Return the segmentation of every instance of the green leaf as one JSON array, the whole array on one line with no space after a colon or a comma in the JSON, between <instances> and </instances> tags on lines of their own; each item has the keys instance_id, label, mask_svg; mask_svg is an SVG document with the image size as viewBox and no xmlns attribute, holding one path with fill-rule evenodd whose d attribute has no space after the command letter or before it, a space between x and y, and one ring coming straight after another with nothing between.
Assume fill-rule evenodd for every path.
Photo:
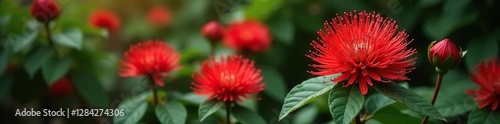
<instances>
[{"instance_id":1,"label":"green leaf","mask_svg":"<svg viewBox=\"0 0 500 124\"><path fill-rule=\"evenodd\" d=\"M445 97L438 97L438 99L435 104L435 106L442 115L446 117L461 115L462 114L477 108L476 103L473 99L472 96L461 93L463 94L457 94Z\"/></svg>"},{"instance_id":2,"label":"green leaf","mask_svg":"<svg viewBox=\"0 0 500 124\"><path fill-rule=\"evenodd\" d=\"M42 67L42 71L43 77L44 78L46 82L48 87L49 87L56 81L65 75L69 70L71 62L71 59L69 58L64 58L60 59L54 58L51 60Z\"/></svg>"},{"instance_id":3,"label":"green leaf","mask_svg":"<svg viewBox=\"0 0 500 124\"><path fill-rule=\"evenodd\" d=\"M52 35L52 37L55 43L59 44L59 45L68 47L75 48L79 50L81 49L83 38L83 34L80 29L76 28L72 28L72 29Z\"/></svg>"},{"instance_id":4,"label":"green leaf","mask_svg":"<svg viewBox=\"0 0 500 124\"><path fill-rule=\"evenodd\" d=\"M0 75L3 75L4 71L5 72L9 62L9 56L7 51L5 50L1 50L0 53Z\"/></svg>"},{"instance_id":5,"label":"green leaf","mask_svg":"<svg viewBox=\"0 0 500 124\"><path fill-rule=\"evenodd\" d=\"M494 37L491 37L487 38L480 38L472 40L467 46L466 48L468 51L468 55L464 57L466 66L470 70L474 69L477 64L479 64L481 60L485 61L490 58L498 56L499 46L499 44Z\"/></svg>"},{"instance_id":6,"label":"green leaf","mask_svg":"<svg viewBox=\"0 0 500 124\"><path fill-rule=\"evenodd\" d=\"M255 112L254 112L247 108L245 108L241 106L234 106L236 107L232 108L232 114L237 121L243 124L267 124L261 116Z\"/></svg>"},{"instance_id":7,"label":"green leaf","mask_svg":"<svg viewBox=\"0 0 500 124\"><path fill-rule=\"evenodd\" d=\"M470 124L499 124L500 122L500 111L493 111L489 109L491 108L485 108L483 109L477 109L471 112L468 119L469 119L468 122Z\"/></svg>"},{"instance_id":8,"label":"green leaf","mask_svg":"<svg viewBox=\"0 0 500 124\"><path fill-rule=\"evenodd\" d=\"M187 115L187 111L185 107L180 103L173 101L171 102L166 103L168 104L158 105L156 107L156 114L158 118L162 124L184 124L186 121Z\"/></svg>"},{"instance_id":9,"label":"green leaf","mask_svg":"<svg viewBox=\"0 0 500 124\"><path fill-rule=\"evenodd\" d=\"M375 94L373 95L368 97L366 101L365 108L366 112L373 115L375 113L379 110L391 104L395 103L396 102L392 99L388 98L388 97L381 94Z\"/></svg>"},{"instance_id":10,"label":"green leaf","mask_svg":"<svg viewBox=\"0 0 500 124\"><path fill-rule=\"evenodd\" d=\"M316 106L312 106L310 105L308 106L301 108L303 109L298 110L295 116L294 115L293 122L296 124L312 124L317 115L319 111Z\"/></svg>"},{"instance_id":11,"label":"green leaf","mask_svg":"<svg viewBox=\"0 0 500 124\"><path fill-rule=\"evenodd\" d=\"M280 102L285 98L286 92L286 85L284 80L282 76L275 68L269 67L264 67L262 68L263 82L264 82L266 87L267 87L264 92L274 99L279 101Z\"/></svg>"},{"instance_id":12,"label":"green leaf","mask_svg":"<svg viewBox=\"0 0 500 124\"><path fill-rule=\"evenodd\" d=\"M3 76L5 77L0 77L1 81L0 79L0 102L3 101L10 92L13 87L14 82L12 78L11 77L7 77Z\"/></svg>"},{"instance_id":13,"label":"green leaf","mask_svg":"<svg viewBox=\"0 0 500 124\"><path fill-rule=\"evenodd\" d=\"M389 83L374 83L374 88L381 93L401 103L413 111L427 116L446 121L446 120L430 102L426 100L417 94L412 91L405 88L395 83L391 82Z\"/></svg>"},{"instance_id":14,"label":"green leaf","mask_svg":"<svg viewBox=\"0 0 500 124\"><path fill-rule=\"evenodd\" d=\"M339 74L335 74L333 75L323 76L312 78L302 82L301 84L297 85L293 88L292 89L285 98L284 101L280 114L279 119L280 120L282 119L295 110L312 101L321 95L332 89L335 84L335 83L331 82L332 79L337 77L341 75Z\"/></svg>"},{"instance_id":15,"label":"green leaf","mask_svg":"<svg viewBox=\"0 0 500 124\"><path fill-rule=\"evenodd\" d=\"M82 96L84 100L97 107L104 108L106 108L109 104L109 98L107 93L101 84L95 76L85 73L78 72L71 75L72 81L78 94Z\"/></svg>"},{"instance_id":16,"label":"green leaf","mask_svg":"<svg viewBox=\"0 0 500 124\"><path fill-rule=\"evenodd\" d=\"M383 108L382 108L375 113L371 118L383 124L419 124L421 120L418 118L411 116L407 114L402 113L398 108L391 106L387 106Z\"/></svg>"},{"instance_id":17,"label":"green leaf","mask_svg":"<svg viewBox=\"0 0 500 124\"><path fill-rule=\"evenodd\" d=\"M36 40L38 33L38 31L26 31L21 34L12 34L8 36L5 42L4 47L8 50L14 52L18 52L24 48L25 48L30 45Z\"/></svg>"},{"instance_id":18,"label":"green leaf","mask_svg":"<svg viewBox=\"0 0 500 124\"><path fill-rule=\"evenodd\" d=\"M291 19L286 16L282 14L271 17L269 20L269 25L272 36L277 40L275 41L281 42L284 44L288 45L292 45L294 36L295 34L295 28L293 23Z\"/></svg>"},{"instance_id":19,"label":"green leaf","mask_svg":"<svg viewBox=\"0 0 500 124\"><path fill-rule=\"evenodd\" d=\"M27 56L23 64L24 67L28 74L30 79L32 79L36 72L54 55L54 50L48 47L40 47L31 51Z\"/></svg>"},{"instance_id":20,"label":"green leaf","mask_svg":"<svg viewBox=\"0 0 500 124\"><path fill-rule=\"evenodd\" d=\"M475 21L478 16L479 18L480 11L476 8L465 8L461 5L458 5L463 3L468 4L469 0L448 0L443 8L444 10L438 13L431 13L430 17L429 17L422 23L424 24L422 27L424 31L424 34L428 36L429 38L439 40L444 38L452 33L458 29L466 25ZM447 6L452 6L450 7Z\"/></svg>"},{"instance_id":21,"label":"green leaf","mask_svg":"<svg viewBox=\"0 0 500 124\"><path fill-rule=\"evenodd\" d=\"M365 100L364 96L361 93L359 89L358 85L351 85L347 87L343 87L342 85L337 85L333 87L333 88L330 92L329 98L328 103L329 101L329 108L332 115L332 116L337 124L349 124L358 114L362 108Z\"/></svg>"},{"instance_id":22,"label":"green leaf","mask_svg":"<svg viewBox=\"0 0 500 124\"><path fill-rule=\"evenodd\" d=\"M276 10L278 9L283 2L283 0L253 0L251 1L250 1L249 5L244 7L245 16L248 18L254 18L258 19L265 20Z\"/></svg>"},{"instance_id":23,"label":"green leaf","mask_svg":"<svg viewBox=\"0 0 500 124\"><path fill-rule=\"evenodd\" d=\"M212 114L219 110L224 104L225 103L215 100L208 100L204 102L203 102L199 107L198 113L200 122L201 122Z\"/></svg>"},{"instance_id":24,"label":"green leaf","mask_svg":"<svg viewBox=\"0 0 500 124\"><path fill-rule=\"evenodd\" d=\"M121 108L124 112L124 115L122 116L114 116L114 122L115 124L132 123L138 123L144 115L148 107L148 103L146 99L147 99L150 94L150 92L146 92L142 94L141 95L130 98L120 104L117 108L117 109L121 110Z\"/></svg>"}]
</instances>

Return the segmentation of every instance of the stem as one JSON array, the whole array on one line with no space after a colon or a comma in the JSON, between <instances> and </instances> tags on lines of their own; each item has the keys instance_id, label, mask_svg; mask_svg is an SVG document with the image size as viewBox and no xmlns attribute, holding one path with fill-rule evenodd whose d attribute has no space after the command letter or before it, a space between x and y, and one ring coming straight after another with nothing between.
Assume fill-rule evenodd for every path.
<instances>
[{"instance_id":1,"label":"stem","mask_svg":"<svg viewBox=\"0 0 500 124\"><path fill-rule=\"evenodd\" d=\"M154 104L158 104L157 90L157 86L153 84L152 88L153 92L153 98L154 96L153 100L154 98Z\"/></svg>"},{"instance_id":2,"label":"stem","mask_svg":"<svg viewBox=\"0 0 500 124\"><path fill-rule=\"evenodd\" d=\"M216 43L212 41L210 41L210 56L215 57L215 55Z\"/></svg>"},{"instance_id":3,"label":"stem","mask_svg":"<svg viewBox=\"0 0 500 124\"><path fill-rule=\"evenodd\" d=\"M354 118L355 124L361 124L361 121L359 113L355 118L355 120Z\"/></svg>"},{"instance_id":4,"label":"stem","mask_svg":"<svg viewBox=\"0 0 500 124\"><path fill-rule=\"evenodd\" d=\"M230 122L231 108L230 110L231 104L231 102L230 101L226 101L225 105L226 107L226 111L227 115L226 120L227 124L232 124Z\"/></svg>"},{"instance_id":5,"label":"stem","mask_svg":"<svg viewBox=\"0 0 500 124\"><path fill-rule=\"evenodd\" d=\"M49 26L49 22L44 22L44 28L46 29L47 37L46 37L48 41L50 46L53 46L53 41L51 37L51 31Z\"/></svg>"},{"instance_id":6,"label":"stem","mask_svg":"<svg viewBox=\"0 0 500 124\"><path fill-rule=\"evenodd\" d=\"M441 86L442 80L444 75L442 74L438 74L437 81L436 79L436 84L433 96L431 102L431 103L433 106L436 100L440 89L440 84ZM426 124L426 123L429 118L428 116L424 116L423 120L422 120L421 124Z\"/></svg>"}]
</instances>

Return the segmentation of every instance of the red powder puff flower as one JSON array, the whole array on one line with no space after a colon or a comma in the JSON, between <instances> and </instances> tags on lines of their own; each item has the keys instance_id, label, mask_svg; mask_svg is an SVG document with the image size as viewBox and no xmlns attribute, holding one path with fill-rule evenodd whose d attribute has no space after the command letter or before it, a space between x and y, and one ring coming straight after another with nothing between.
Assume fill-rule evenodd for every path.
<instances>
[{"instance_id":1,"label":"red powder puff flower","mask_svg":"<svg viewBox=\"0 0 500 124\"><path fill-rule=\"evenodd\" d=\"M47 22L53 20L59 16L61 12L61 10L58 4L53 0L34 0L31 6L31 15L40 22Z\"/></svg>"},{"instance_id":2,"label":"red powder puff flower","mask_svg":"<svg viewBox=\"0 0 500 124\"><path fill-rule=\"evenodd\" d=\"M120 26L120 20L117 15L113 12L108 10L96 10L90 14L89 21L91 25L98 28L102 28L106 29L110 32L115 32L119 30Z\"/></svg>"},{"instance_id":3,"label":"red powder puff flower","mask_svg":"<svg viewBox=\"0 0 500 124\"><path fill-rule=\"evenodd\" d=\"M269 31L268 27L260 23L259 21L255 20L243 20L245 21L237 22L229 24L228 29L227 29L223 39L224 40L224 44L237 50L249 51L254 52L259 52L264 50L268 48L270 45L272 39L270 33L269 35Z\"/></svg>"},{"instance_id":4,"label":"red powder puff flower","mask_svg":"<svg viewBox=\"0 0 500 124\"><path fill-rule=\"evenodd\" d=\"M142 75L148 76L153 79L153 80L159 87L164 85L162 78L166 77L166 73L176 70L180 68L179 60L180 56L174 49L174 48L167 44L161 41L147 41L136 44L130 47L129 51L125 53L124 59L121 62L120 72L120 76L125 77L139 76Z\"/></svg>"},{"instance_id":5,"label":"red powder puff flower","mask_svg":"<svg viewBox=\"0 0 500 124\"><path fill-rule=\"evenodd\" d=\"M261 76L261 71L255 67L253 61L236 55L231 56L221 57L220 60L215 60L213 57L206 61L202 63L200 71L193 74L193 78L196 83L192 83L192 88L196 94L201 95L209 95L209 99L215 98L221 101L237 101L241 102L241 97L247 98L249 94L256 94L259 92L264 90L264 84L260 83L263 79Z\"/></svg>"},{"instance_id":6,"label":"red powder puff flower","mask_svg":"<svg viewBox=\"0 0 500 124\"><path fill-rule=\"evenodd\" d=\"M63 96L68 94L72 92L73 90L73 89L70 78L66 76L57 81L51 86L49 90L49 94L53 96Z\"/></svg>"},{"instance_id":7,"label":"red powder puff flower","mask_svg":"<svg viewBox=\"0 0 500 124\"><path fill-rule=\"evenodd\" d=\"M158 26L164 26L169 24L171 20L171 15L169 9L165 7L161 6L157 6L150 9L147 16L148 16L148 21L152 24Z\"/></svg>"},{"instance_id":8,"label":"red powder puff flower","mask_svg":"<svg viewBox=\"0 0 500 124\"><path fill-rule=\"evenodd\" d=\"M397 33L398 27L395 21L381 17L379 14L363 12L358 13L354 12L344 13L344 16L338 16L330 22L325 22L324 26L326 31L318 31L320 38L310 44L316 49L306 56L319 63L310 65L318 70L308 72L315 75L328 75L340 73L343 75L331 80L334 82L344 82L344 87L358 83L362 94L367 94L368 90L367 84L372 86L374 82L388 82L394 80L410 80L405 75L414 69L413 65L417 59L411 56L417 52L415 50L406 48L410 42L405 39L409 36L403 31Z\"/></svg>"},{"instance_id":9,"label":"red powder puff flower","mask_svg":"<svg viewBox=\"0 0 500 124\"><path fill-rule=\"evenodd\" d=\"M473 81L480 86L480 88L476 90L467 90L466 93L477 97L473 100L481 102L478 105L479 108L483 108L489 105L491 105L491 110L495 110L497 109L500 102L500 63L497 58L495 58L490 60L484 64L482 62L476 67L477 73L470 73L471 77L472 82Z\"/></svg>"}]
</instances>

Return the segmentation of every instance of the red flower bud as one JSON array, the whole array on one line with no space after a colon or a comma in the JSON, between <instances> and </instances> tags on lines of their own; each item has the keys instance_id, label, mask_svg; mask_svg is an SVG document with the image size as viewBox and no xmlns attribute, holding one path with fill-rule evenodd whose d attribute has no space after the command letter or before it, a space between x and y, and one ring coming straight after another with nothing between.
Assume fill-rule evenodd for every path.
<instances>
[{"instance_id":1,"label":"red flower bud","mask_svg":"<svg viewBox=\"0 0 500 124\"><path fill-rule=\"evenodd\" d=\"M113 33L117 32L120 28L121 23L119 17L113 12L109 10L102 9L100 10L96 10L91 13L89 19L90 25L94 27L107 29L109 32Z\"/></svg>"},{"instance_id":2,"label":"red flower bud","mask_svg":"<svg viewBox=\"0 0 500 124\"><path fill-rule=\"evenodd\" d=\"M223 26L219 23L215 21L211 21L209 22L203 26L202 31L202 35L209 39L211 41L217 41L222 39L223 35L223 30L224 32Z\"/></svg>"},{"instance_id":3,"label":"red flower bud","mask_svg":"<svg viewBox=\"0 0 500 124\"><path fill-rule=\"evenodd\" d=\"M438 68L439 69L444 71L452 68L458 64L462 58L463 54L462 55L462 50L457 47L452 41L448 39L445 39L437 43L435 42L431 43L428 49L428 57L432 64Z\"/></svg>"},{"instance_id":4,"label":"red flower bud","mask_svg":"<svg viewBox=\"0 0 500 124\"><path fill-rule=\"evenodd\" d=\"M70 94L73 90L73 89L70 78L66 76L57 81L53 84L52 85L49 90L49 94L53 96L64 96Z\"/></svg>"},{"instance_id":5,"label":"red flower bud","mask_svg":"<svg viewBox=\"0 0 500 124\"><path fill-rule=\"evenodd\" d=\"M53 20L59 16L61 12L61 10L58 4L53 0L34 0L31 6L31 15L40 22L44 22L45 23Z\"/></svg>"},{"instance_id":6,"label":"red flower bud","mask_svg":"<svg viewBox=\"0 0 500 124\"><path fill-rule=\"evenodd\" d=\"M171 21L171 14L169 9L165 7L161 6L157 6L152 8L151 8L148 13L148 19L149 23L153 24L155 26L159 26L161 27L169 25Z\"/></svg>"}]
</instances>

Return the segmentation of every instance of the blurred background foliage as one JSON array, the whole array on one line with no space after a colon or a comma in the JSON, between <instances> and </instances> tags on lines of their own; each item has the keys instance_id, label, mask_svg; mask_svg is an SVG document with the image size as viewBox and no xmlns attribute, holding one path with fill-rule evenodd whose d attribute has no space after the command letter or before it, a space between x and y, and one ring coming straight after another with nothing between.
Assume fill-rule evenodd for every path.
<instances>
[{"instance_id":1,"label":"blurred background foliage","mask_svg":"<svg viewBox=\"0 0 500 124\"><path fill-rule=\"evenodd\" d=\"M142 78L119 78L117 74L118 63L128 46L144 40L157 39L163 40L174 46L181 55L182 69L172 74L171 78L165 79L166 84L164 88L170 95L180 97L187 106L189 113L187 123L197 123L197 107L204 99L191 93L190 85L192 81L191 74L198 69L200 62L209 57L209 41L200 34L201 26L212 20L217 20L225 24L245 18L251 18L260 20L269 26L273 39L271 48L263 53L257 53L247 56L255 60L258 67L262 69L266 90L262 95L256 96L262 100L249 99L244 105L256 110L270 123L276 123L283 100L290 88L313 76L305 71L313 69L307 65L313 62L304 55L311 49L310 42L318 37L317 32L323 28L323 23L344 12L359 11L374 11L397 21L401 30L406 30L413 41L410 46L417 49L418 55L416 70L409 74L411 80L407 81L410 88L430 100L436 75L433 68L428 61L426 53L427 47L432 41L448 38L469 52L461 63L446 76L436 105L445 116L454 118L449 122L463 121L464 117L459 115L447 115L446 111L467 111L473 108L446 108L446 102L458 103L449 98L469 97L464 94L464 89L475 89L475 84L470 81L468 73L482 60L499 55L500 29L500 14L499 1L493 0L353 0L349 1L333 0L171 0L167 1L153 0L130 1L126 0L57 0L62 8L62 15L52 24L55 35L61 34L60 38L53 36L55 40L63 42L55 53L44 52L44 33L42 28L29 14L30 0L0 0L0 37L2 48L0 48L0 81L1 119L11 123L38 121L52 121L41 117L34 120L23 120L24 117L12 117L16 108L34 107L39 108L58 108L62 107L79 108L115 108L123 99L137 95L148 88ZM326 123L332 119L328 111L326 96L317 100L284 119L279 123ZM106 31L90 27L88 23L89 12L104 8L116 12L121 21L120 32L111 34ZM62 69L61 75L70 75L75 91L73 95L61 98L44 95L54 79L43 72L54 66ZM155 6L165 6L171 10L171 23L164 27L152 25L146 21L147 10ZM75 117L68 120L69 122L88 123L110 122L112 118L96 117ZM220 44L216 46L216 55L235 53L234 51ZM386 122L388 118L382 115L376 120L381 123ZM388 109L382 112L399 111L398 105L394 105L394 109ZM469 101L457 101L463 104L476 104ZM45 60L55 64L41 65ZM62 60L52 60L52 54ZM63 41L74 41L69 44ZM65 64L69 67L58 67Z\"/></svg>"}]
</instances>

